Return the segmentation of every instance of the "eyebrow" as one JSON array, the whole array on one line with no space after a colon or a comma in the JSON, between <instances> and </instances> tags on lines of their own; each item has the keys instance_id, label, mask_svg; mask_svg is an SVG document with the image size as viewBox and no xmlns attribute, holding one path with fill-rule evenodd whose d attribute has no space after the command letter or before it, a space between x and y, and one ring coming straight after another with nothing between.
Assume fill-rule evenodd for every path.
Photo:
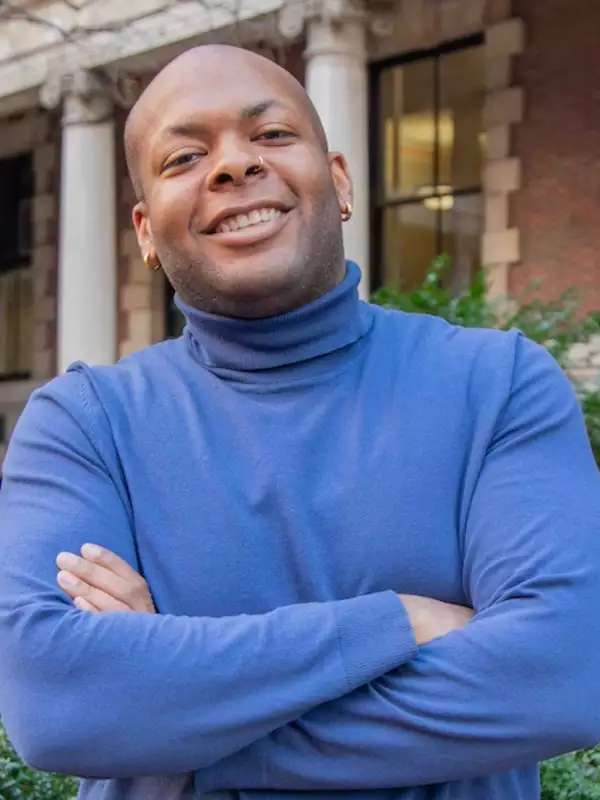
<instances>
[{"instance_id":1,"label":"eyebrow","mask_svg":"<svg viewBox=\"0 0 600 800\"><path fill-rule=\"evenodd\" d=\"M166 127L160 134L160 140L163 141L171 137L182 136L191 136L206 133L207 129L206 125L200 122L189 121L177 124ZM252 119L261 115L271 108L276 107L285 108L285 105L279 101L274 99L266 99L245 107L241 109L239 115L241 119Z\"/></svg>"},{"instance_id":2,"label":"eyebrow","mask_svg":"<svg viewBox=\"0 0 600 800\"><path fill-rule=\"evenodd\" d=\"M284 104L277 100L273 99L267 99L243 108L240 113L241 118L253 118L259 116L274 106L276 107L285 108Z\"/></svg>"}]
</instances>

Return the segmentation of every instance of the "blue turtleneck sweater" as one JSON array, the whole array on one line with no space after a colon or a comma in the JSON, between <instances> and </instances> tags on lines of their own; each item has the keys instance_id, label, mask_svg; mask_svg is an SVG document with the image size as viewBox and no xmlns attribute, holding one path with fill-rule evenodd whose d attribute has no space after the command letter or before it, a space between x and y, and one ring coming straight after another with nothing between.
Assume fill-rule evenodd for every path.
<instances>
[{"instance_id":1,"label":"blue turtleneck sweater","mask_svg":"<svg viewBox=\"0 0 600 800\"><path fill-rule=\"evenodd\" d=\"M117 800L192 797L256 800L351 797L357 800L532 800L538 796L538 760L600 740L600 483L576 398L554 359L520 333L458 328L436 318L385 310L357 300L359 269L349 262L345 280L319 299L287 314L251 321L212 316L178 303L188 319L183 337L151 347L106 368L77 364L33 394L17 426L7 455L0 501L0 712L16 749L33 767L83 776L79 797ZM78 553L83 542L96 542L118 553L146 577L159 613L90 613L78 610L56 584L55 556L64 550ZM472 606L477 613L466 627L418 648L398 591Z\"/></svg>"}]
</instances>

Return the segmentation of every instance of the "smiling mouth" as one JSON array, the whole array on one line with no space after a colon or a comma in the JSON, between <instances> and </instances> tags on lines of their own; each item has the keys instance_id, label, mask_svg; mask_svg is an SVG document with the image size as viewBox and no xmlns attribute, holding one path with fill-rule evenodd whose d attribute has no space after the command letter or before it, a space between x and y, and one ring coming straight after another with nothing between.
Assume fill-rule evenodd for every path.
<instances>
[{"instance_id":1,"label":"smiling mouth","mask_svg":"<svg viewBox=\"0 0 600 800\"><path fill-rule=\"evenodd\" d=\"M244 230L248 228L262 226L279 219L289 212L271 207L258 208L246 213L237 214L226 218L219 222L215 228L209 232L209 235L228 233Z\"/></svg>"}]
</instances>

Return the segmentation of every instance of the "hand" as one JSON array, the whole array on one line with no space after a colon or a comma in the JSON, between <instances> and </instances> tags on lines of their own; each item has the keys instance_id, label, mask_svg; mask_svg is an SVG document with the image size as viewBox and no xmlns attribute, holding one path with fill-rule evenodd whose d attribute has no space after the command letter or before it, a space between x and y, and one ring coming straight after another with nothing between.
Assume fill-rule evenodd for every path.
<instances>
[{"instance_id":1,"label":"hand","mask_svg":"<svg viewBox=\"0 0 600 800\"><path fill-rule=\"evenodd\" d=\"M55 562L62 571L58 573L57 580L61 588L74 600L74 604L80 609L95 613L112 611L157 613L147 584L143 577L121 558L111 551L93 544L84 544L81 548L81 557L68 552L60 552Z\"/></svg>"},{"instance_id":2,"label":"hand","mask_svg":"<svg viewBox=\"0 0 600 800\"><path fill-rule=\"evenodd\" d=\"M412 625L417 644L424 644L436 638L443 636L452 631L462 629L473 617L474 611L470 608L425 597L414 595L398 594L404 605Z\"/></svg>"}]
</instances>

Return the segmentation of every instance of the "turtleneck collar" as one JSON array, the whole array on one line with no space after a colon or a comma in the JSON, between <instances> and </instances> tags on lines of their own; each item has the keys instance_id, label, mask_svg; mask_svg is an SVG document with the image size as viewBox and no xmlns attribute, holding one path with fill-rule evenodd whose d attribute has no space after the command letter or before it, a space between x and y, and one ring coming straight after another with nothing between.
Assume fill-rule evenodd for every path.
<instances>
[{"instance_id":1,"label":"turtleneck collar","mask_svg":"<svg viewBox=\"0 0 600 800\"><path fill-rule=\"evenodd\" d=\"M217 315L202 311L188 305L176 293L174 302L187 319L184 336L195 358L207 367L243 371L270 369L309 360L348 346L363 336L371 326L372 320L369 305L359 300L357 289L361 276L360 268L353 262L347 260L345 277L340 283L312 302L282 314L258 319L244 319Z\"/></svg>"}]
</instances>

